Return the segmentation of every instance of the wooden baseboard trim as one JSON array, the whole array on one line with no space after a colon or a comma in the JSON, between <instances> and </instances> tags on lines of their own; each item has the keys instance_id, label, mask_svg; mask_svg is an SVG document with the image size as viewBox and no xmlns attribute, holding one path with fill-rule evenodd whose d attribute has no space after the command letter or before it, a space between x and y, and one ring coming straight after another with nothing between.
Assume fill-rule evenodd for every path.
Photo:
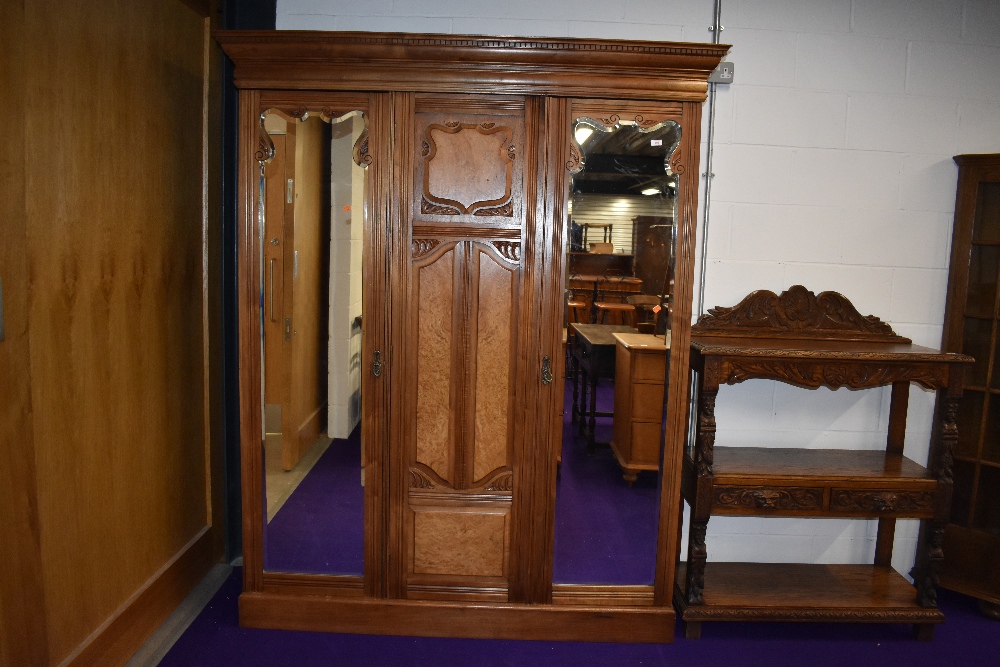
<instances>
[{"instance_id":1,"label":"wooden baseboard trim","mask_svg":"<svg viewBox=\"0 0 1000 667\"><path fill-rule=\"evenodd\" d=\"M583 607L478 603L463 604L452 602L358 598L308 597L245 592L239 598L240 624L244 627L386 635L564 641L595 641L641 643L668 643L673 641L675 614L671 607Z\"/></svg>"},{"instance_id":2,"label":"wooden baseboard trim","mask_svg":"<svg viewBox=\"0 0 1000 667\"><path fill-rule=\"evenodd\" d=\"M146 640L170 615L219 560L220 554L216 553L214 533L211 526L206 526L157 572L61 663L66 666L101 665L124 665Z\"/></svg>"}]
</instances>

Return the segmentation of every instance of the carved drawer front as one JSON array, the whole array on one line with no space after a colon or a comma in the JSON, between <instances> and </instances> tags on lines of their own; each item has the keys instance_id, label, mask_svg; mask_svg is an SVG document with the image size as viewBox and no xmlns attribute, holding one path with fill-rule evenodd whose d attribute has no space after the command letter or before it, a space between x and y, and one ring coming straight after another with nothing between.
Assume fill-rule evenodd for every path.
<instances>
[{"instance_id":1,"label":"carved drawer front","mask_svg":"<svg viewBox=\"0 0 1000 667\"><path fill-rule=\"evenodd\" d=\"M830 510L838 514L853 514L881 516L933 517L935 492L931 491L868 490L833 489L831 495Z\"/></svg>"},{"instance_id":2,"label":"carved drawer front","mask_svg":"<svg viewBox=\"0 0 1000 667\"><path fill-rule=\"evenodd\" d=\"M713 488L713 511L720 513L766 513L771 512L785 514L813 514L823 510L824 488L749 486L732 486L718 485Z\"/></svg>"}]
</instances>

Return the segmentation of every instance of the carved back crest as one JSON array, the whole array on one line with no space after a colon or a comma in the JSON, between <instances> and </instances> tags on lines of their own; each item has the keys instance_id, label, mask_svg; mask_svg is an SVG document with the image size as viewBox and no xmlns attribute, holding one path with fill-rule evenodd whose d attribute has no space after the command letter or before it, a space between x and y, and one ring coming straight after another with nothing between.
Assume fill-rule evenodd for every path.
<instances>
[{"instance_id":1,"label":"carved back crest","mask_svg":"<svg viewBox=\"0 0 1000 667\"><path fill-rule=\"evenodd\" d=\"M826 291L817 295L800 285L795 285L779 295L767 290L754 291L733 307L716 307L700 317L691 332L693 336L703 337L707 336L858 341L909 344L911 340L895 333L890 326L877 317L861 315L849 300L838 292Z\"/></svg>"}]
</instances>

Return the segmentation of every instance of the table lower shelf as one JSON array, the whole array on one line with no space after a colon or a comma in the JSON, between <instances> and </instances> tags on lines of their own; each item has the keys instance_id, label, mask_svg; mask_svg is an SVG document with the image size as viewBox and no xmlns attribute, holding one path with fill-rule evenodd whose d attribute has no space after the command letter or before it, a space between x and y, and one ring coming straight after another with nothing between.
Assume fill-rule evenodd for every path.
<instances>
[{"instance_id":1,"label":"table lower shelf","mask_svg":"<svg viewBox=\"0 0 1000 667\"><path fill-rule=\"evenodd\" d=\"M859 565L709 562L705 568L704 604L688 605L683 596L686 573L686 562L678 565L674 602L686 622L738 621L742 622L763 621L899 623L929 624L940 623L945 619L939 609L917 605L915 588L901 575L891 568Z\"/></svg>"}]
</instances>

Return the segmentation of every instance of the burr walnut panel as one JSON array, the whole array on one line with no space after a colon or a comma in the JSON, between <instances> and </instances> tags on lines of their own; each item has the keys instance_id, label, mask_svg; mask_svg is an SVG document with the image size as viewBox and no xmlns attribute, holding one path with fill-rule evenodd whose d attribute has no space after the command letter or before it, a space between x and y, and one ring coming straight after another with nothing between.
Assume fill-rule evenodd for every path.
<instances>
[{"instance_id":1,"label":"burr walnut panel","mask_svg":"<svg viewBox=\"0 0 1000 667\"><path fill-rule=\"evenodd\" d=\"M508 463L509 456L511 399L512 349L514 312L517 283L515 270L494 258L482 245L477 245L476 259L479 266L478 277L479 286L477 304L478 308L476 361L475 410L475 444L473 452L473 479L478 481L494 470Z\"/></svg>"},{"instance_id":2,"label":"burr walnut panel","mask_svg":"<svg viewBox=\"0 0 1000 667\"><path fill-rule=\"evenodd\" d=\"M426 239L415 239L411 246L417 309L416 443L413 463L424 465L453 489L473 489L501 467L510 465L512 390L519 281L519 245L511 242L479 243L469 241L445 243Z\"/></svg>"},{"instance_id":3,"label":"burr walnut panel","mask_svg":"<svg viewBox=\"0 0 1000 667\"><path fill-rule=\"evenodd\" d=\"M506 575L506 544L509 531L508 520L509 512L502 508L491 506L489 510L452 509L415 507L413 513L413 541L411 573L485 577L500 577Z\"/></svg>"},{"instance_id":4,"label":"burr walnut panel","mask_svg":"<svg viewBox=\"0 0 1000 667\"><path fill-rule=\"evenodd\" d=\"M444 479L452 479L452 455L453 437L451 431L450 406L453 333L453 308L452 295L455 284L455 244L449 244L445 249L417 262L415 290L418 316L417 367L416 458Z\"/></svg>"}]
</instances>

